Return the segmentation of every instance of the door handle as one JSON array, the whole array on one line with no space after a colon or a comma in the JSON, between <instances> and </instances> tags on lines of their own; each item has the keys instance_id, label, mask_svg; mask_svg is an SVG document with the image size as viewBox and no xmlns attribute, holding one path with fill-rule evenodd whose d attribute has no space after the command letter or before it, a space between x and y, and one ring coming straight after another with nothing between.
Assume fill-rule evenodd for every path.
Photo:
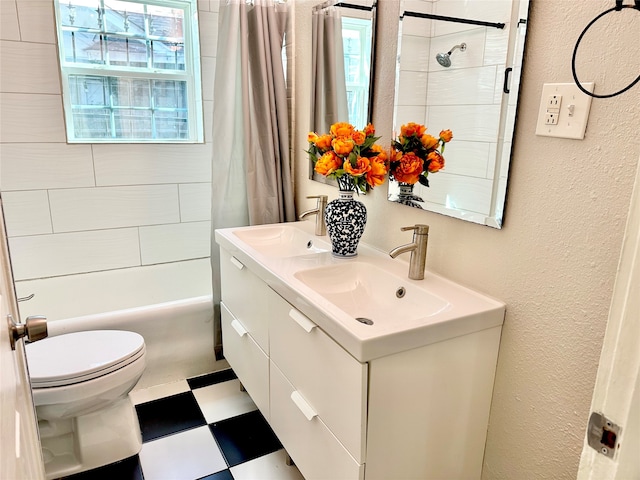
<instances>
[{"instance_id":1,"label":"door handle","mask_svg":"<svg viewBox=\"0 0 640 480\"><path fill-rule=\"evenodd\" d=\"M45 316L39 315L29 316L24 323L16 323L11 314L7 315L7 321L11 346L12 350L15 350L15 342L21 338L26 337L30 342L34 342L46 338L48 335L47 321Z\"/></svg>"}]
</instances>

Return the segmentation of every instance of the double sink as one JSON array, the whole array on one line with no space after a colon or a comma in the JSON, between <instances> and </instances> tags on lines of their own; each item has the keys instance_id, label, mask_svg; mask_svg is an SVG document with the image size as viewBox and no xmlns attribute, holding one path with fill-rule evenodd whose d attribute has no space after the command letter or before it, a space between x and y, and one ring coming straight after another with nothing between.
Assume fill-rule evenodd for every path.
<instances>
[{"instance_id":1,"label":"double sink","mask_svg":"<svg viewBox=\"0 0 640 480\"><path fill-rule=\"evenodd\" d=\"M505 308L504 304L426 270L424 280L407 279L408 263L400 259L391 259L388 254L361 242L356 257L346 259L333 257L328 237L314 236L312 222L298 222L258 226L217 229L215 235L217 243L246 265L272 288L316 323L337 342L357 359L363 362L500 325L503 321Z\"/></svg>"}]
</instances>

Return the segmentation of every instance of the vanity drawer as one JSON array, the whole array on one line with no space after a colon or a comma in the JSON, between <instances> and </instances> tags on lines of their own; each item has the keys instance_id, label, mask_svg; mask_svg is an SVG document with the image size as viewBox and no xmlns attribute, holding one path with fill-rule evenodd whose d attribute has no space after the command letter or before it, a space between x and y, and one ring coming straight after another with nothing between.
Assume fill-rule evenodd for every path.
<instances>
[{"instance_id":1,"label":"vanity drawer","mask_svg":"<svg viewBox=\"0 0 640 480\"><path fill-rule=\"evenodd\" d=\"M222 299L228 308L247 330L265 352L269 354L267 312L264 307L268 304L268 299L272 291L262 280L253 273L239 260L223 249L220 249L220 259L222 294Z\"/></svg>"},{"instance_id":2,"label":"vanity drawer","mask_svg":"<svg viewBox=\"0 0 640 480\"><path fill-rule=\"evenodd\" d=\"M232 315L225 305L221 302L222 332L223 338L224 356L265 418L269 419L269 359L246 330L241 322Z\"/></svg>"},{"instance_id":3,"label":"vanity drawer","mask_svg":"<svg viewBox=\"0 0 640 480\"><path fill-rule=\"evenodd\" d=\"M270 358L318 414L321 419L358 462L364 463L366 440L367 392L368 366L357 361L310 320L278 295L278 301L272 303L270 321Z\"/></svg>"},{"instance_id":4,"label":"vanity drawer","mask_svg":"<svg viewBox=\"0 0 640 480\"><path fill-rule=\"evenodd\" d=\"M270 423L274 431L306 480L325 480L329 479L352 480L362 480L364 476L364 465L358 463L331 432L319 417L310 409L304 399L284 376L275 364L271 362L270 388L272 409Z\"/></svg>"}]
</instances>

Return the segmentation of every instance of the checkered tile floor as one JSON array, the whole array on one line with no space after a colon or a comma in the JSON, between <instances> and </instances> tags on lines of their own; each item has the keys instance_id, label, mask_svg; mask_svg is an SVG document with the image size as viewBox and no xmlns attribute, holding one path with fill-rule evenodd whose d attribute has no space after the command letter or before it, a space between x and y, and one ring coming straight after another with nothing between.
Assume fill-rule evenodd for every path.
<instances>
[{"instance_id":1,"label":"checkered tile floor","mask_svg":"<svg viewBox=\"0 0 640 480\"><path fill-rule=\"evenodd\" d=\"M296 467L285 465L285 453L279 441L247 393L240 390L240 383L231 369L211 374L130 393L136 407L143 438L142 450L138 455L114 464L67 477L71 480L116 480L194 480L198 479L217 480L304 480Z\"/></svg>"}]
</instances>

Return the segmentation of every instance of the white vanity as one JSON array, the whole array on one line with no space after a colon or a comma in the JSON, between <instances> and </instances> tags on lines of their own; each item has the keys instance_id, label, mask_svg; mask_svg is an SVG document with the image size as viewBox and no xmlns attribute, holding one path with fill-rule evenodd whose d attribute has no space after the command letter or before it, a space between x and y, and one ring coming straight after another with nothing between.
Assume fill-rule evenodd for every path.
<instances>
[{"instance_id":1,"label":"white vanity","mask_svg":"<svg viewBox=\"0 0 640 480\"><path fill-rule=\"evenodd\" d=\"M480 479L500 335L505 305L427 271L423 281L407 279L408 264L361 243L354 259L333 258L327 237L313 236L312 221L216 230L215 237L220 246L222 285L222 320L224 356L306 479Z\"/></svg>"}]
</instances>

